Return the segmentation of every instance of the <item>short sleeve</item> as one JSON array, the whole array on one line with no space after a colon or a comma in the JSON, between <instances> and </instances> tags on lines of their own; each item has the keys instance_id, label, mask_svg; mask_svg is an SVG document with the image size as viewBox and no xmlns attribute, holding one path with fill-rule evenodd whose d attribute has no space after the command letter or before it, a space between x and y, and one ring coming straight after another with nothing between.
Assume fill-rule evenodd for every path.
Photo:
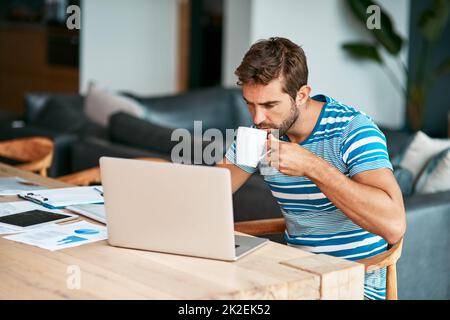
<instances>
[{"instance_id":1,"label":"short sleeve","mask_svg":"<svg viewBox=\"0 0 450 320\"><path fill-rule=\"evenodd\" d=\"M235 165L248 173L253 174L258 169L248 166L240 165L236 163L236 141L234 141L231 145L227 151L225 155L226 159L231 163Z\"/></svg>"},{"instance_id":2,"label":"short sleeve","mask_svg":"<svg viewBox=\"0 0 450 320\"><path fill-rule=\"evenodd\" d=\"M391 162L390 163L387 147L386 138L379 128L364 114L359 114L351 120L344 133L341 148L341 153L342 159L346 166L347 166L350 177L354 176L356 174L364 171L385 168L393 169Z\"/></svg>"}]
</instances>

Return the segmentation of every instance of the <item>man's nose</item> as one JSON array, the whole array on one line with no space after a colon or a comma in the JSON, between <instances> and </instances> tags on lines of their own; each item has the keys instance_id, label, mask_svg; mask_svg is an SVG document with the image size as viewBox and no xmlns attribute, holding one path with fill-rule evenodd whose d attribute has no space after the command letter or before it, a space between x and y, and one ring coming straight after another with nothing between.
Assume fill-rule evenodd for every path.
<instances>
[{"instance_id":1,"label":"man's nose","mask_svg":"<svg viewBox=\"0 0 450 320\"><path fill-rule=\"evenodd\" d=\"M257 108L255 108L255 113L253 119L254 124L258 126L259 124L263 123L266 119L266 117L263 111Z\"/></svg>"}]
</instances>

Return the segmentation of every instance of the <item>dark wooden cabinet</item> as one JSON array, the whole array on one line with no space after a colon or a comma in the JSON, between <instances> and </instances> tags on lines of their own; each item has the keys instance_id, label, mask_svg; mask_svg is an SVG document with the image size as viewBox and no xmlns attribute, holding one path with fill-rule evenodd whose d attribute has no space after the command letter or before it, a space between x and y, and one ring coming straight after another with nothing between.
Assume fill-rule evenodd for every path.
<instances>
[{"instance_id":1,"label":"dark wooden cabinet","mask_svg":"<svg viewBox=\"0 0 450 320\"><path fill-rule=\"evenodd\" d=\"M74 48L69 45L78 46L77 41L78 35L69 30L59 29L42 24L12 23L2 23L0 27L0 109L21 114L23 110L23 101L25 92L38 91L65 92L79 92L79 69L77 64L78 55L73 53Z\"/></svg>"}]
</instances>

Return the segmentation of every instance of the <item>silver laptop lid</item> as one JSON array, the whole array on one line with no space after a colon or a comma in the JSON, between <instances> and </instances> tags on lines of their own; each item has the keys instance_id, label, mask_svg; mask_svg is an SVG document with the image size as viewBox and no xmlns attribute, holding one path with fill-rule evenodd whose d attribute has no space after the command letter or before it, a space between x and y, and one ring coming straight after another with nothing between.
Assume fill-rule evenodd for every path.
<instances>
[{"instance_id":1,"label":"silver laptop lid","mask_svg":"<svg viewBox=\"0 0 450 320\"><path fill-rule=\"evenodd\" d=\"M100 161L101 175L104 193L108 233L108 241L110 245L155 251L226 260L235 260L235 252L231 181L230 172L223 168L187 165L105 157L101 157Z\"/></svg>"}]
</instances>

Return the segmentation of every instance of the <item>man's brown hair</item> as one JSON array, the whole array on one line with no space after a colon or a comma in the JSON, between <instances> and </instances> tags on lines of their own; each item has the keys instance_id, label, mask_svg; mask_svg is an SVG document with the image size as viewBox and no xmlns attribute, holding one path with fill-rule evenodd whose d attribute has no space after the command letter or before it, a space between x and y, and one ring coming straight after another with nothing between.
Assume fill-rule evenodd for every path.
<instances>
[{"instance_id":1,"label":"man's brown hair","mask_svg":"<svg viewBox=\"0 0 450 320\"><path fill-rule=\"evenodd\" d=\"M302 86L307 84L308 72L306 57L302 48L289 40L285 38L277 37L272 37L266 40L260 40L251 46L251 47L245 55L240 65L235 72L239 80L237 85L248 84L261 84L266 85L271 81L281 76L283 81L283 91L288 94L295 100L298 91Z\"/></svg>"}]
</instances>

